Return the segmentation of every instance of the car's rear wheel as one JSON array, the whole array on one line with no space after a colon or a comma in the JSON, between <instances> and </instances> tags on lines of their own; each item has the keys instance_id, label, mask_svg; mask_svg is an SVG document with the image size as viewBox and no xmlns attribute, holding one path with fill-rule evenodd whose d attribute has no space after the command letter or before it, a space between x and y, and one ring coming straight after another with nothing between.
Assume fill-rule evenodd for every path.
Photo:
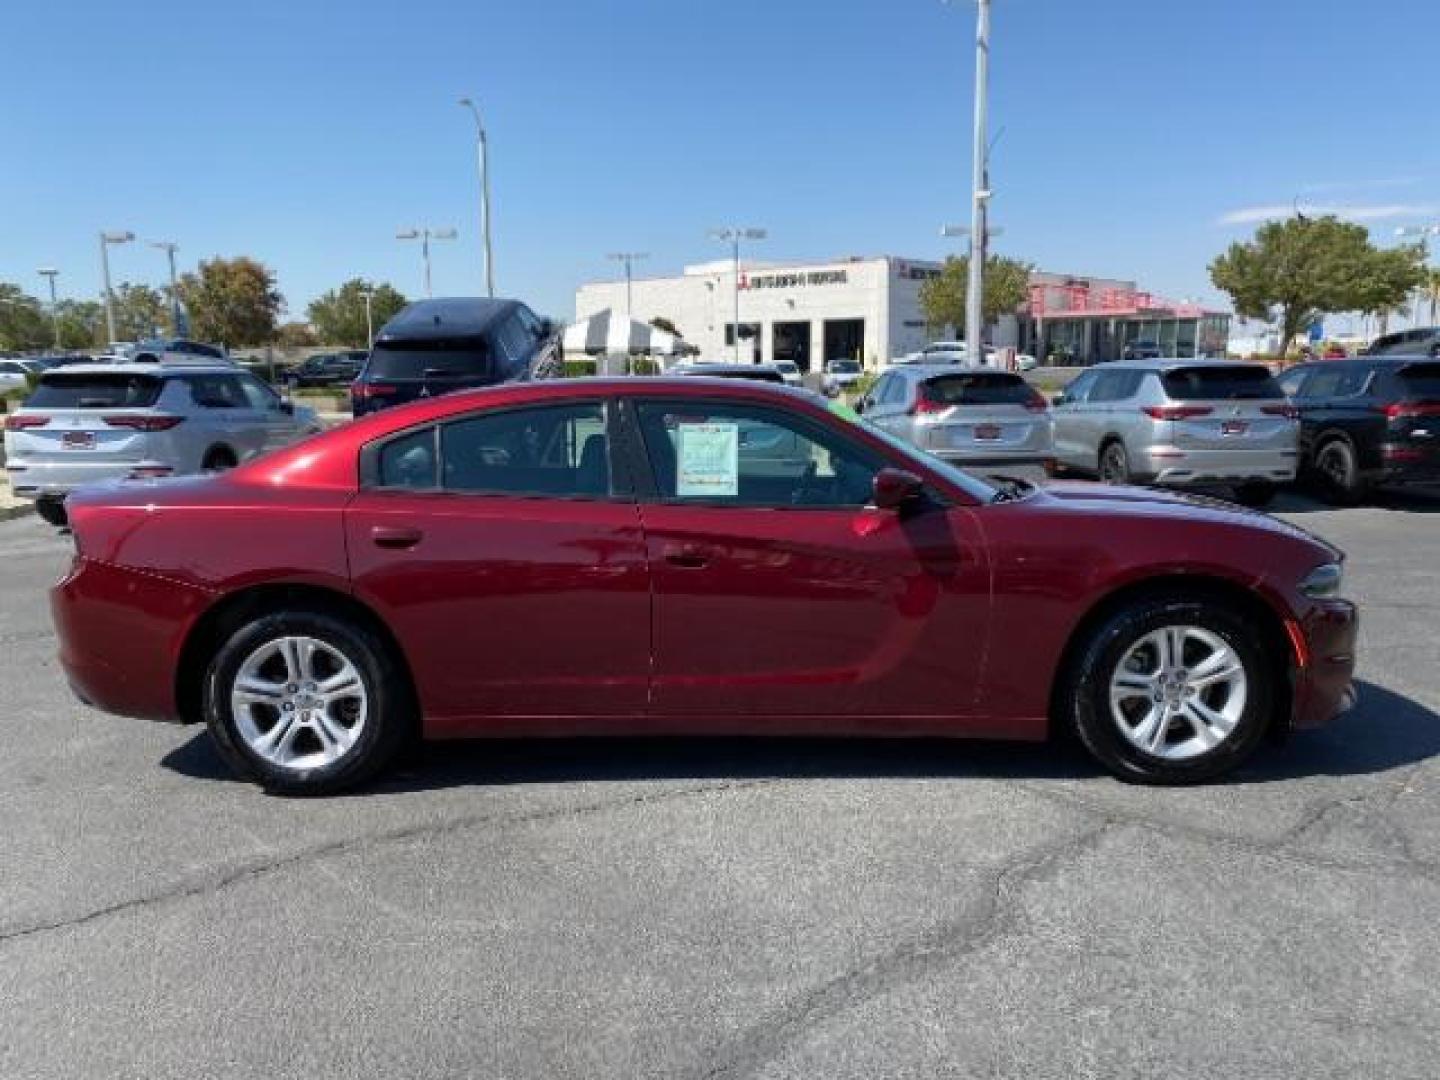
<instances>
[{"instance_id":1,"label":"car's rear wheel","mask_svg":"<svg viewBox=\"0 0 1440 1080\"><path fill-rule=\"evenodd\" d=\"M1097 761L1122 780L1155 784L1184 784L1210 779L1243 763L1261 741L1277 697L1276 666L1252 620L1214 601L1178 598L1141 599L1115 612L1093 631L1070 668L1059 699L1082 743Z\"/></svg>"},{"instance_id":2,"label":"car's rear wheel","mask_svg":"<svg viewBox=\"0 0 1440 1080\"><path fill-rule=\"evenodd\" d=\"M1131 477L1127 450L1122 442L1114 440L1104 446L1100 454L1098 471L1101 480L1107 483L1122 485L1130 483Z\"/></svg>"},{"instance_id":3,"label":"car's rear wheel","mask_svg":"<svg viewBox=\"0 0 1440 1080\"><path fill-rule=\"evenodd\" d=\"M1340 504L1350 504L1360 501L1366 493L1367 485L1361 476L1355 451L1351 443L1344 438L1333 438L1321 444L1315 455L1315 469L1322 493L1329 501Z\"/></svg>"},{"instance_id":4,"label":"car's rear wheel","mask_svg":"<svg viewBox=\"0 0 1440 1080\"><path fill-rule=\"evenodd\" d=\"M385 644L365 628L321 612L295 611L262 616L240 627L222 646L210 664L205 682L204 711L209 729L223 757L239 773L275 791L296 794L324 794L357 784L375 774L394 757L410 728L404 678Z\"/></svg>"}]
</instances>

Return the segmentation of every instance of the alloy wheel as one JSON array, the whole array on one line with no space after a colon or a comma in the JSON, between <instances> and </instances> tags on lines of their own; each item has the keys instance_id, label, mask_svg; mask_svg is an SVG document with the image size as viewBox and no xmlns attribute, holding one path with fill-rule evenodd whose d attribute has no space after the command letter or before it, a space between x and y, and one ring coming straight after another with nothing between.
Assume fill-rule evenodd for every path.
<instances>
[{"instance_id":1,"label":"alloy wheel","mask_svg":"<svg viewBox=\"0 0 1440 1080\"><path fill-rule=\"evenodd\" d=\"M1145 753L1168 761L1185 761L1210 752L1230 737L1244 713L1249 687L1245 666L1236 650L1221 636L1205 628L1191 625L1163 626L1142 636L1127 651L1111 676L1109 700L1112 720L1126 740Z\"/></svg>"},{"instance_id":2,"label":"alloy wheel","mask_svg":"<svg viewBox=\"0 0 1440 1080\"><path fill-rule=\"evenodd\" d=\"M236 730L252 752L274 766L303 772L331 765L347 754L354 746L365 726L370 701L358 667L332 644L310 636L287 636L272 639L258 647L243 661L235 677L230 696Z\"/></svg>"}]
</instances>

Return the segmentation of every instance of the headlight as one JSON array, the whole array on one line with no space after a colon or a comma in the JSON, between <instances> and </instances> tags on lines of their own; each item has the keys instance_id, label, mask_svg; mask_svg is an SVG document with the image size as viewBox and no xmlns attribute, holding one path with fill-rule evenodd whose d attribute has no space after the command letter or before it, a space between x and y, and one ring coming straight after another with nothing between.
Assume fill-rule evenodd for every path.
<instances>
[{"instance_id":1,"label":"headlight","mask_svg":"<svg viewBox=\"0 0 1440 1080\"><path fill-rule=\"evenodd\" d=\"M1327 599L1337 597L1340 592L1343 575L1342 565L1338 563L1331 563L1318 566L1305 577L1299 585L1300 592L1308 597L1316 599Z\"/></svg>"}]
</instances>

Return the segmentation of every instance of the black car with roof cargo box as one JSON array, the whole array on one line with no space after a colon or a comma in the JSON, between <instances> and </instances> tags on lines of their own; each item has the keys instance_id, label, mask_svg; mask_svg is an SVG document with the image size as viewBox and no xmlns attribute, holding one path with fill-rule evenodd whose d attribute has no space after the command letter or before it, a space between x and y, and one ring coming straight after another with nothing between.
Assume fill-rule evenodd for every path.
<instances>
[{"instance_id":1,"label":"black car with roof cargo box","mask_svg":"<svg viewBox=\"0 0 1440 1080\"><path fill-rule=\"evenodd\" d=\"M482 298L450 298L419 301L408 305L381 328L362 371L351 386L353 411L357 417L388 406L459 390L530 379L559 377L563 372L562 344L557 324L538 316L520 301Z\"/></svg>"},{"instance_id":2,"label":"black car with roof cargo box","mask_svg":"<svg viewBox=\"0 0 1440 1080\"><path fill-rule=\"evenodd\" d=\"M1297 410L1301 422L1300 471L1332 501L1343 503L1360 501L1374 485L1440 483L1440 360L1427 357L1364 356L1344 361L1320 361L1296 365L1276 379Z\"/></svg>"}]
</instances>

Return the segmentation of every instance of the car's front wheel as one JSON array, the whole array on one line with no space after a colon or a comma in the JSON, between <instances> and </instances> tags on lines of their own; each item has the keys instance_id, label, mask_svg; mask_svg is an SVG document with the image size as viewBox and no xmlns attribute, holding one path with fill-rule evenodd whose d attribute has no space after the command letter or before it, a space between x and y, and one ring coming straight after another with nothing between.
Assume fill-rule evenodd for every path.
<instances>
[{"instance_id":1,"label":"car's front wheel","mask_svg":"<svg viewBox=\"0 0 1440 1080\"><path fill-rule=\"evenodd\" d=\"M393 758L410 727L406 683L384 643L366 628L322 612L294 611L261 616L238 628L213 657L205 682L204 710L208 727L223 757L241 775L258 781L269 789L292 794L325 794L356 784L375 774Z\"/></svg>"},{"instance_id":2,"label":"car's front wheel","mask_svg":"<svg viewBox=\"0 0 1440 1080\"><path fill-rule=\"evenodd\" d=\"M1208 780L1237 766L1254 751L1267 727L1276 698L1276 667L1251 619L1215 601L1178 598L1148 598L1131 603L1111 615L1090 634L1069 671L1059 699L1082 743L1100 764L1122 780L1156 784L1181 784Z\"/></svg>"}]
</instances>

